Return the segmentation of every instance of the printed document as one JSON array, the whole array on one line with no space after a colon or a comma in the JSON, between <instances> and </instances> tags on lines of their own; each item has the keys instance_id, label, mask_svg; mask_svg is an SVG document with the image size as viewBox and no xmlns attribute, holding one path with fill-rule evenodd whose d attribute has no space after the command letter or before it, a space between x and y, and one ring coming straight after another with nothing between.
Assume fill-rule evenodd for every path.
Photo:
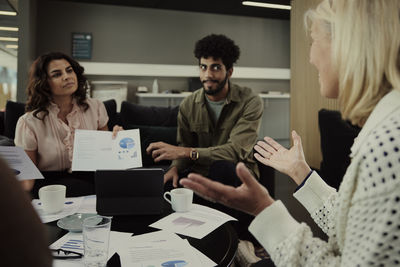
<instances>
[{"instance_id":1,"label":"printed document","mask_svg":"<svg viewBox=\"0 0 400 267\"><path fill-rule=\"evenodd\" d=\"M14 172L18 180L38 179L42 179L44 178L32 161L21 147L9 146L0 146L0 156L7 162L9 166Z\"/></svg>"},{"instance_id":2,"label":"printed document","mask_svg":"<svg viewBox=\"0 0 400 267\"><path fill-rule=\"evenodd\" d=\"M177 235L167 231L161 230L159 231L153 232L140 235L136 235L131 237L130 242L135 244L144 243L164 243L170 246L172 246L177 243L180 244L177 246L185 246L192 250L192 251L196 256L198 261L202 267L213 267L217 265L217 264L205 255L195 248L191 246L189 242L185 239L183 239ZM129 257L124 257L130 254L126 250L120 252L121 257L123 262L129 261L127 266L130 266ZM124 247L127 248L129 247Z\"/></svg>"},{"instance_id":3,"label":"printed document","mask_svg":"<svg viewBox=\"0 0 400 267\"><path fill-rule=\"evenodd\" d=\"M165 241L155 242L129 242L131 243L118 252L121 262L121 266L139 267L148 266L181 266L202 267L199 259L196 253L186 240L182 240L178 241L166 240Z\"/></svg>"},{"instance_id":4,"label":"printed document","mask_svg":"<svg viewBox=\"0 0 400 267\"><path fill-rule=\"evenodd\" d=\"M45 223L52 222L70 215L77 213L83 201L84 197L75 197L73 198L66 198L66 201L65 201L63 210L61 212L54 214L46 214L43 209L42 202L38 199L34 199L32 200L32 204L34 208L38 214L42 222Z\"/></svg>"},{"instance_id":5,"label":"printed document","mask_svg":"<svg viewBox=\"0 0 400 267\"><path fill-rule=\"evenodd\" d=\"M187 212L175 212L169 215L150 225L150 227L167 230L176 233L200 239L210 233L224 223L233 220L238 220L233 217L217 210L204 206L197 204L192 204L191 210Z\"/></svg>"},{"instance_id":6,"label":"printed document","mask_svg":"<svg viewBox=\"0 0 400 267\"><path fill-rule=\"evenodd\" d=\"M117 137L112 140L112 132L108 131L80 130L81 129L75 131L74 145L72 165L72 171L91 171L112 169L115 170L142 167L142 159L139 129L127 130L118 132Z\"/></svg>"},{"instance_id":7,"label":"printed document","mask_svg":"<svg viewBox=\"0 0 400 267\"><path fill-rule=\"evenodd\" d=\"M33 199L32 204L34 208L38 214L42 222L46 223L57 220L76 213L80 213L95 214L97 213L96 208L96 195L87 195L89 196L78 197L74 197L66 198L63 209L61 212L54 214L46 214L43 209L40 199Z\"/></svg>"},{"instance_id":8,"label":"printed document","mask_svg":"<svg viewBox=\"0 0 400 267\"><path fill-rule=\"evenodd\" d=\"M60 248L65 250L72 251L84 254L84 249L83 234L81 233L69 232L49 246L52 249L58 249ZM108 258L109 259L117 252L121 250L125 246L129 243L132 233L110 231ZM68 266L75 267L83 267L83 263L82 259L78 259L66 260L68 259L59 260L55 259L53 262L53 267L64 267Z\"/></svg>"}]
</instances>

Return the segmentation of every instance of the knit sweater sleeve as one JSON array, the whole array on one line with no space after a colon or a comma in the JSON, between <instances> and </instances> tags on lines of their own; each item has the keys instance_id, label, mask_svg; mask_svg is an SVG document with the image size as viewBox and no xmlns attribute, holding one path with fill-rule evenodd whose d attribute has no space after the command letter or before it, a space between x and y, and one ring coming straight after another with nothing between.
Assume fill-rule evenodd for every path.
<instances>
[{"instance_id":1,"label":"knit sweater sleeve","mask_svg":"<svg viewBox=\"0 0 400 267\"><path fill-rule=\"evenodd\" d=\"M296 222L290 215L281 201L277 201L273 204L264 210L254 219L249 228L250 231L268 252L277 267L282 266L339 266L341 261L338 251L328 242L313 237L310 228L305 224Z\"/></svg>"},{"instance_id":2,"label":"knit sweater sleeve","mask_svg":"<svg viewBox=\"0 0 400 267\"><path fill-rule=\"evenodd\" d=\"M306 182L304 186L294 193L294 197L306 208L315 222L329 237L333 237L335 233L335 216L333 212L334 208L336 204L337 196L336 190L325 183L318 174L314 171Z\"/></svg>"}]
</instances>

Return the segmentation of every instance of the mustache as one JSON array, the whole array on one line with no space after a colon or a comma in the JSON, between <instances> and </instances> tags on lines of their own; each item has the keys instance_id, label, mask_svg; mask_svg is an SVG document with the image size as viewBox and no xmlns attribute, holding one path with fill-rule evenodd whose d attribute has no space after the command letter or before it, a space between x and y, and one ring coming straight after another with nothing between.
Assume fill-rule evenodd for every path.
<instances>
[{"instance_id":1,"label":"mustache","mask_svg":"<svg viewBox=\"0 0 400 267\"><path fill-rule=\"evenodd\" d=\"M203 84L210 81L211 82L217 83L220 81L216 80L202 80L202 82Z\"/></svg>"}]
</instances>

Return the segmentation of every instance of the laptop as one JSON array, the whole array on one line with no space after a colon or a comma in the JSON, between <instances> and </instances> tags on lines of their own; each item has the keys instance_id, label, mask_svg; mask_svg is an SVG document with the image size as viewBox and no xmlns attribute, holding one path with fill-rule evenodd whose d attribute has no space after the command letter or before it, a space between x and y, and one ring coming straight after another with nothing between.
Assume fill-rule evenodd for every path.
<instances>
[{"instance_id":1,"label":"laptop","mask_svg":"<svg viewBox=\"0 0 400 267\"><path fill-rule=\"evenodd\" d=\"M118 215L137 215L158 214L162 213L163 201L163 181L164 171L160 168L139 168L141 169L117 170L97 170L95 173L95 187L97 199L96 208L98 214L107 216Z\"/></svg>"}]
</instances>

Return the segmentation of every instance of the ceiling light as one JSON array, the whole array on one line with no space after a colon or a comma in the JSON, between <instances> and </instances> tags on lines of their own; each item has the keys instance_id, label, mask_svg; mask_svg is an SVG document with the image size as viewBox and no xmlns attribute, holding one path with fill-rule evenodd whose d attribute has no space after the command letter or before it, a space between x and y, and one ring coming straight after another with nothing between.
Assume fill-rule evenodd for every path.
<instances>
[{"instance_id":1,"label":"ceiling light","mask_svg":"<svg viewBox=\"0 0 400 267\"><path fill-rule=\"evenodd\" d=\"M0 11L0 15L17 16L16 15L18 14L16 12L10 11Z\"/></svg>"},{"instance_id":2,"label":"ceiling light","mask_svg":"<svg viewBox=\"0 0 400 267\"><path fill-rule=\"evenodd\" d=\"M16 27L6 27L0 26L0 31L18 31L18 28Z\"/></svg>"},{"instance_id":3,"label":"ceiling light","mask_svg":"<svg viewBox=\"0 0 400 267\"><path fill-rule=\"evenodd\" d=\"M18 47L18 45L6 45L6 48L17 49Z\"/></svg>"},{"instance_id":4,"label":"ceiling light","mask_svg":"<svg viewBox=\"0 0 400 267\"><path fill-rule=\"evenodd\" d=\"M247 1L243 1L242 4L244 5L258 7L270 8L279 9L283 9L290 10L291 8L291 6L289 5L285 5L275 4L259 2Z\"/></svg>"},{"instance_id":5,"label":"ceiling light","mask_svg":"<svg viewBox=\"0 0 400 267\"><path fill-rule=\"evenodd\" d=\"M18 40L18 38L10 37L0 37L0 41L6 41L17 42Z\"/></svg>"}]
</instances>

